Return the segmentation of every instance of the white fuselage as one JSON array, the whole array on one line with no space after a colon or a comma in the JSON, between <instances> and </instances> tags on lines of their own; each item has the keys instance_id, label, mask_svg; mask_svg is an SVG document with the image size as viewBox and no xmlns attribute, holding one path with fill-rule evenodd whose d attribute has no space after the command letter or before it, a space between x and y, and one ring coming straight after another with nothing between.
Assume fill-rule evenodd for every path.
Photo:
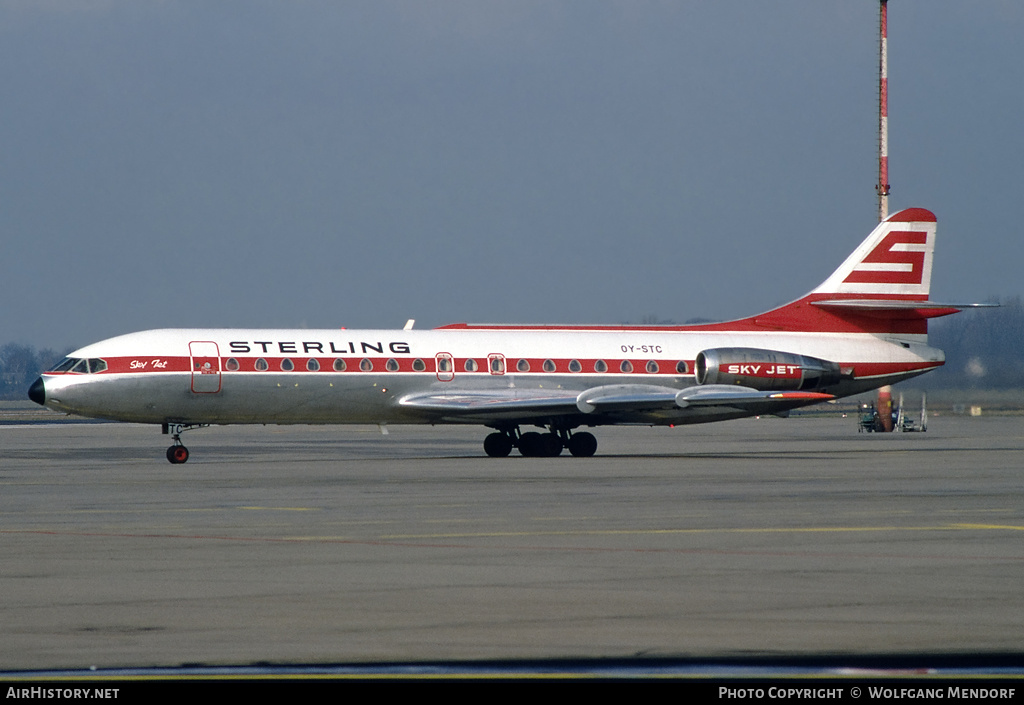
<instances>
[{"instance_id":1,"label":"white fuselage","mask_svg":"<svg viewBox=\"0 0 1024 705\"><path fill-rule=\"evenodd\" d=\"M842 380L823 390L835 396L854 394L919 374L943 364L942 351L927 346L924 335L889 336L863 333L737 332L703 330L697 325L692 330L647 327L609 329L329 330L169 329L140 332L105 340L74 351L72 358L103 360L102 370L93 372L52 372L44 374L46 406L71 413L133 422L211 424L258 423L488 423L498 417L453 414L402 404L411 395L494 391L513 401L517 394L558 396L606 385L647 385L678 390L694 386L694 360L703 349L754 348L799 354L836 362L845 372ZM614 416L581 416L572 424L637 423L695 423L751 414L732 411L681 408Z\"/></svg>"}]
</instances>

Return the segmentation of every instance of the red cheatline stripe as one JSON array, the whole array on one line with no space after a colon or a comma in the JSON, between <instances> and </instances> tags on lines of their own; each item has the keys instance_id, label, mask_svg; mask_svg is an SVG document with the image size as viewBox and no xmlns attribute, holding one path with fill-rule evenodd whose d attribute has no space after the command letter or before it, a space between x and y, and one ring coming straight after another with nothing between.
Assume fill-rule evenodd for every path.
<instances>
[{"instance_id":1,"label":"red cheatline stripe","mask_svg":"<svg viewBox=\"0 0 1024 705\"><path fill-rule=\"evenodd\" d=\"M221 358L220 365L224 374L247 373L302 373L367 374L360 367L360 362L366 358L373 363L373 373L403 373L436 374L435 358L345 357L346 369L340 373L333 369L334 358L316 358L321 368L315 371L306 370L306 362L312 358L256 357ZM553 374L604 374L611 375L622 374L620 364L626 360L632 364L632 377L677 376L692 376L694 361L686 361L688 373L676 372L677 360L656 359L659 369L656 373L647 372L648 359L605 358L607 372L598 372L594 369L598 359L505 358L505 374L524 374L515 368L520 359L527 360L530 368L528 374L536 375ZM105 358L109 368L100 374L186 373L191 370L189 357L158 358L167 365L155 370L131 365L143 359L138 357ZM847 362L839 363L842 368L853 368L855 378L874 377L928 370L941 366L941 362L922 361L898 363L867 363ZM466 358L455 358L454 375L490 375L487 359L472 358L478 363L476 372L465 371ZM579 373L568 372L571 360L579 361L582 369ZM265 371L254 369L257 359L264 359L270 368ZM238 360L240 370L226 370L228 359ZM281 364L286 359L291 360L295 367L292 371L281 370ZM556 364L552 372L544 371L543 363L549 359ZM427 369L416 371L413 367L415 359L421 359ZM390 359L398 363L399 370L388 370L386 366ZM77 376L71 373L55 373Z\"/></svg>"}]
</instances>

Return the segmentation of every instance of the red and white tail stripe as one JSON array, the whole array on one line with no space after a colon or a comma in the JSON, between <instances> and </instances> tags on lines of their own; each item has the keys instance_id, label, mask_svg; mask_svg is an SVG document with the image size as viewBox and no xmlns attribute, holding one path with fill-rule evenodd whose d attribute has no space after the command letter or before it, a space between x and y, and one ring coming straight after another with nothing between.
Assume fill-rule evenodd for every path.
<instances>
[{"instance_id":1,"label":"red and white tail stripe","mask_svg":"<svg viewBox=\"0 0 1024 705\"><path fill-rule=\"evenodd\" d=\"M936 231L936 218L929 210L912 208L894 214L879 224L866 239L835 272L811 293L839 295L867 295L866 298L892 298L927 299L929 293Z\"/></svg>"}]
</instances>

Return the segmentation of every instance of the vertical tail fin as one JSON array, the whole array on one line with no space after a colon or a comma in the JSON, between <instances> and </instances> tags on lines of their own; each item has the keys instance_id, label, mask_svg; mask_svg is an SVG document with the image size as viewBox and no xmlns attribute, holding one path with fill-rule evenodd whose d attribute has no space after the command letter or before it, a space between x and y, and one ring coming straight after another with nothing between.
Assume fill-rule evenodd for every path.
<instances>
[{"instance_id":1,"label":"vertical tail fin","mask_svg":"<svg viewBox=\"0 0 1024 705\"><path fill-rule=\"evenodd\" d=\"M757 329L815 332L855 332L906 335L927 334L927 319L957 312L963 305L938 304L928 300L936 231L936 218L929 210L913 208L895 213L880 223L840 266L823 283L799 300L760 315L730 323Z\"/></svg>"},{"instance_id":2,"label":"vertical tail fin","mask_svg":"<svg viewBox=\"0 0 1024 705\"><path fill-rule=\"evenodd\" d=\"M898 212L881 222L837 270L810 294L847 295L865 299L890 299L926 300L929 294L936 229L936 217L929 211L917 207Z\"/></svg>"}]
</instances>

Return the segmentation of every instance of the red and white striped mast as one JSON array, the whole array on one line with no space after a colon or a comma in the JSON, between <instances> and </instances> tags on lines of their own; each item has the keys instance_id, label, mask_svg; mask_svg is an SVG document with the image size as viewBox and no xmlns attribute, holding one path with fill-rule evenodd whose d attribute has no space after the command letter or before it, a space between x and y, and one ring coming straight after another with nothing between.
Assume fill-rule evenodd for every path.
<instances>
[{"instance_id":1,"label":"red and white striped mast","mask_svg":"<svg viewBox=\"0 0 1024 705\"><path fill-rule=\"evenodd\" d=\"M888 180L887 92L887 0L880 0L879 37L879 114L878 147L879 174L876 189L878 196L878 213L879 223L888 217L888 199L890 187ZM887 384L878 390L876 409L877 418L883 432L890 432L894 430L891 387Z\"/></svg>"},{"instance_id":2,"label":"red and white striped mast","mask_svg":"<svg viewBox=\"0 0 1024 705\"><path fill-rule=\"evenodd\" d=\"M887 98L887 0L880 0L879 43L879 120L878 143L879 175L876 189L878 196L878 213L879 221L883 221L888 215L888 199L890 188L888 181L888 147L887 124L888 117Z\"/></svg>"}]
</instances>

